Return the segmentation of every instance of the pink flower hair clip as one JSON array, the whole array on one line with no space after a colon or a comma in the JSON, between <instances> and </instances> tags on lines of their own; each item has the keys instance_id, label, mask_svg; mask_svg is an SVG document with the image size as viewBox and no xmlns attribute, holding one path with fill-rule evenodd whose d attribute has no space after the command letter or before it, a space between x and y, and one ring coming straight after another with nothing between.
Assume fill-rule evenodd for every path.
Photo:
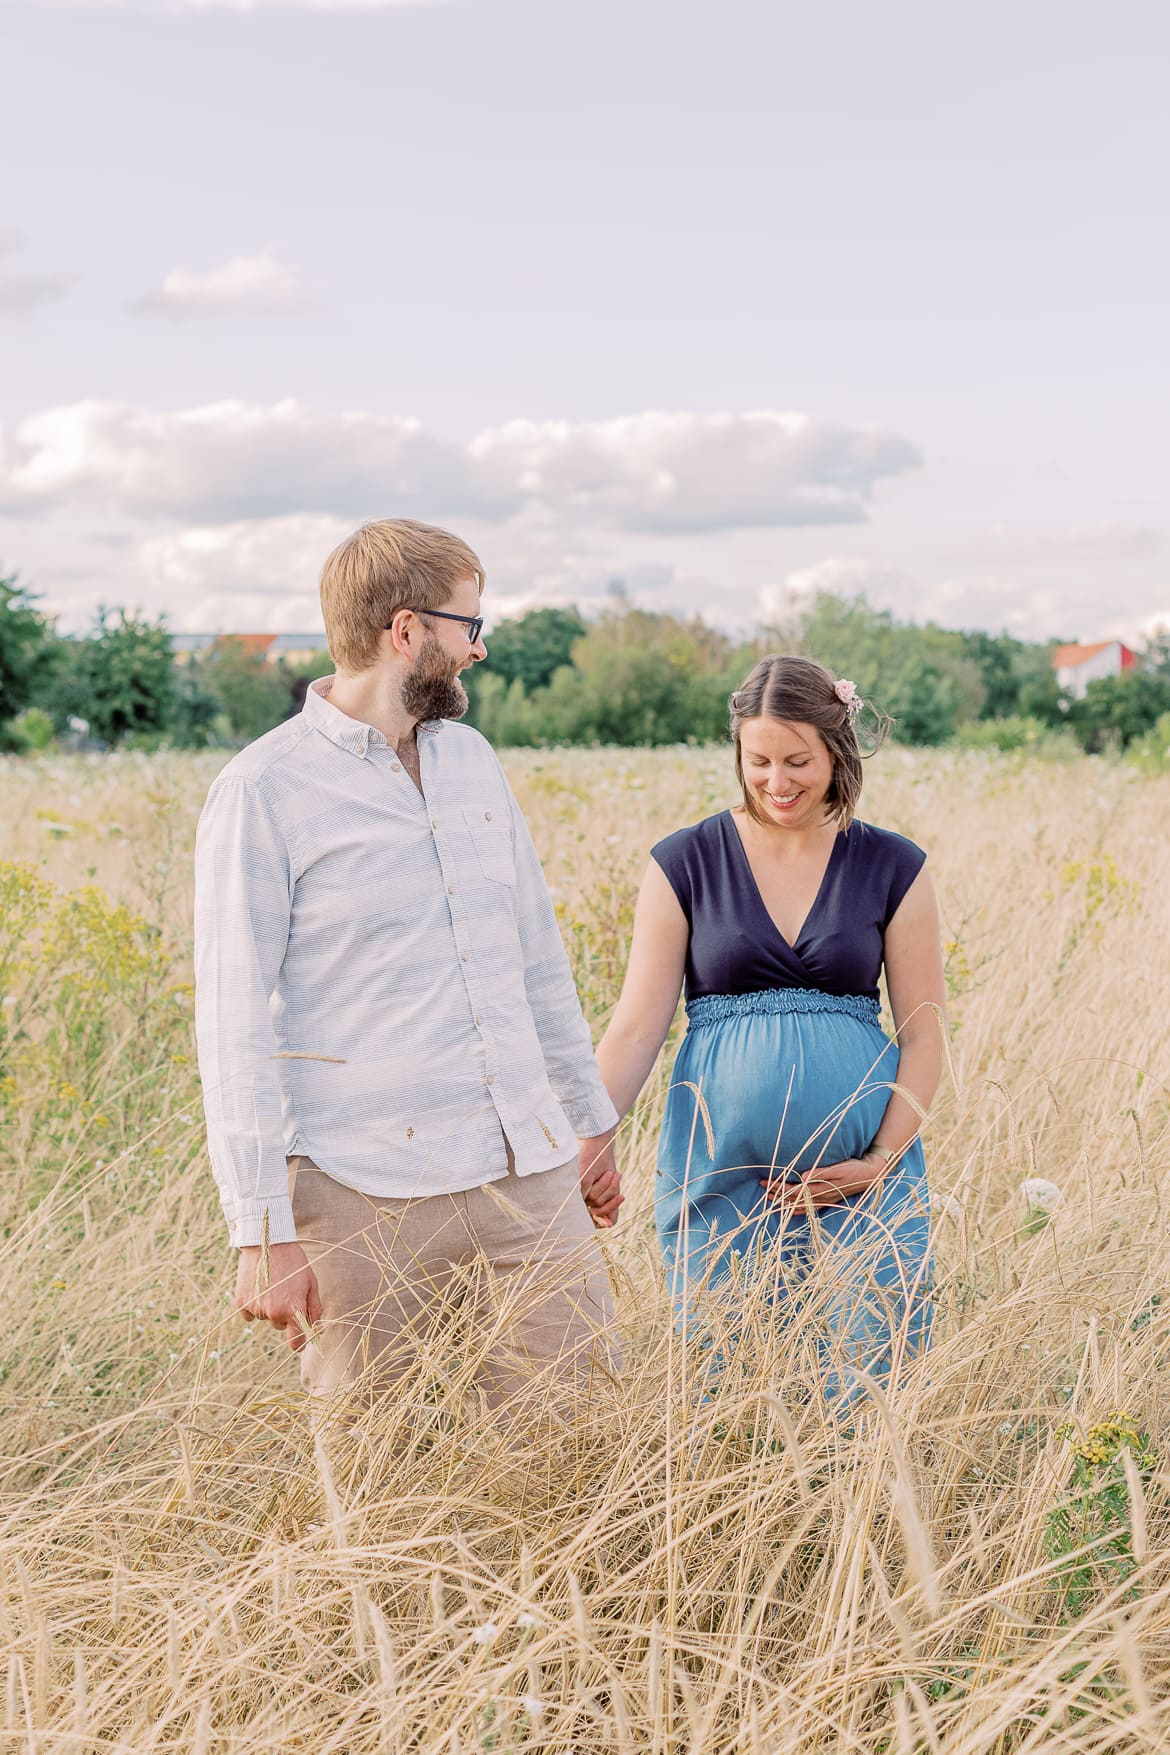
<instances>
[{"instance_id":1,"label":"pink flower hair clip","mask_svg":"<svg viewBox=\"0 0 1170 1755\"><path fill-rule=\"evenodd\" d=\"M834 692L839 701L845 706L848 723L852 725L860 714L864 706L864 701L858 694L855 682L845 679L838 679L834 685Z\"/></svg>"}]
</instances>

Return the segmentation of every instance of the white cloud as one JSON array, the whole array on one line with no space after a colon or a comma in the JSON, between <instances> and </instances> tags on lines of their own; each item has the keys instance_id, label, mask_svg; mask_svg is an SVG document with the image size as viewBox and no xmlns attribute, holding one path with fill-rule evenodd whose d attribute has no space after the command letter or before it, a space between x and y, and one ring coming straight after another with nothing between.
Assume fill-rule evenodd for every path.
<instances>
[{"instance_id":1,"label":"white cloud","mask_svg":"<svg viewBox=\"0 0 1170 1755\"><path fill-rule=\"evenodd\" d=\"M921 459L915 447L899 436L870 429L834 426L803 414L760 411L735 416L653 412L597 423L515 421L477 436L468 449L472 464L505 493L553 501L583 512L599 511L629 529L678 530L733 526L852 523L865 519L865 503L876 481L915 467Z\"/></svg>"},{"instance_id":2,"label":"white cloud","mask_svg":"<svg viewBox=\"0 0 1170 1755\"><path fill-rule=\"evenodd\" d=\"M458 458L454 448L429 439L414 421L360 414L313 417L293 401L262 408L233 401L161 415L125 404L86 402L44 411L0 436L0 503L15 511L55 508L71 502L110 508L133 515L210 523L294 513L330 513L351 518L385 507L415 507L441 494L445 501Z\"/></svg>"},{"instance_id":3,"label":"white cloud","mask_svg":"<svg viewBox=\"0 0 1170 1755\"><path fill-rule=\"evenodd\" d=\"M6 260L19 249L22 240L14 233L0 233L0 315L25 316L42 306L62 298L72 285L70 277L25 275L9 272Z\"/></svg>"},{"instance_id":4,"label":"white cloud","mask_svg":"<svg viewBox=\"0 0 1170 1755\"><path fill-rule=\"evenodd\" d=\"M306 302L296 274L281 263L267 250L254 255L235 257L223 267L199 275L181 267L167 273L160 287L144 296L134 307L139 313L182 319L239 314L292 312L303 308Z\"/></svg>"},{"instance_id":5,"label":"white cloud","mask_svg":"<svg viewBox=\"0 0 1170 1755\"><path fill-rule=\"evenodd\" d=\"M162 414L125 404L87 402L43 411L0 433L0 507L27 512L76 502L146 516L204 523L308 513L350 518L393 513L429 518L464 514L499 521L531 508L632 532L656 533L862 522L874 485L917 465L918 453L909 441L893 433L831 425L804 415L765 411L743 415L643 414L595 423L517 421L482 432L465 445L428 434L417 421L365 412L318 416L291 400L264 407L234 401Z\"/></svg>"},{"instance_id":6,"label":"white cloud","mask_svg":"<svg viewBox=\"0 0 1170 1755\"><path fill-rule=\"evenodd\" d=\"M825 594L846 598L862 595L877 607L886 607L892 600L905 599L909 584L903 575L864 556L833 555L788 573L781 582L767 585L759 592L756 607L761 621L782 628L818 595Z\"/></svg>"},{"instance_id":7,"label":"white cloud","mask_svg":"<svg viewBox=\"0 0 1170 1755\"><path fill-rule=\"evenodd\" d=\"M925 584L903 589L898 615L919 621L934 620L947 627L1001 629L1024 640L1123 638L1132 641L1137 633L1141 586L1136 593L1119 594L1109 589L1113 566L1049 566L1041 576L1021 566L1009 568L979 567L974 559L968 570L931 574Z\"/></svg>"},{"instance_id":8,"label":"white cloud","mask_svg":"<svg viewBox=\"0 0 1170 1755\"><path fill-rule=\"evenodd\" d=\"M133 563L152 600L179 606L171 614L172 625L191 632L222 625L241 626L244 612L261 627L294 632L319 625L318 578L326 555L353 529L351 521L310 514L191 528L148 537L136 545Z\"/></svg>"}]
</instances>

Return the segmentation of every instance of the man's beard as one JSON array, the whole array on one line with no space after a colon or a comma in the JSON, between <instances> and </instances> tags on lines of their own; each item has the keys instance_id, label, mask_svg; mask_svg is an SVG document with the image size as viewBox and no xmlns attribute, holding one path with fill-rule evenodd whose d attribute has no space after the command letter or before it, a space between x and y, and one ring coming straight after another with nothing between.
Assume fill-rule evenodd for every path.
<instances>
[{"instance_id":1,"label":"man's beard","mask_svg":"<svg viewBox=\"0 0 1170 1755\"><path fill-rule=\"evenodd\" d=\"M415 663L407 673L402 683L401 700L406 710L417 722L441 719L457 720L464 716L469 706L469 697L458 676L458 661L447 658L436 636L427 631Z\"/></svg>"}]
</instances>

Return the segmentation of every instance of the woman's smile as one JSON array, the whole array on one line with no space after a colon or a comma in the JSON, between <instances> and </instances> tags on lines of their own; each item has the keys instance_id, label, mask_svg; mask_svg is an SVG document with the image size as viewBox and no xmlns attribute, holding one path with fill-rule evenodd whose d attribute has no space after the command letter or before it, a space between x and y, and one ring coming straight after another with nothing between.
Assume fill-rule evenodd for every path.
<instances>
[{"instance_id":1,"label":"woman's smile","mask_svg":"<svg viewBox=\"0 0 1170 1755\"><path fill-rule=\"evenodd\" d=\"M795 789L783 795L778 795L771 792L765 791L764 796L775 809L786 811L792 809L804 795L803 789Z\"/></svg>"}]
</instances>

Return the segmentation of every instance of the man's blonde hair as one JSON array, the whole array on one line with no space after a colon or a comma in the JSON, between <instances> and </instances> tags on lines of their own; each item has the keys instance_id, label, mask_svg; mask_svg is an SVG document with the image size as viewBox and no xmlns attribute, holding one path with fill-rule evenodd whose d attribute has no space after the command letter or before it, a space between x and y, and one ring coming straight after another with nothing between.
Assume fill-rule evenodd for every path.
<instances>
[{"instance_id":1,"label":"man's blonde hair","mask_svg":"<svg viewBox=\"0 0 1170 1755\"><path fill-rule=\"evenodd\" d=\"M482 595L485 577L479 559L465 542L443 529L406 519L367 522L337 547L326 561L321 575L320 598L330 655L338 669L353 673L369 669L375 662L380 635L399 609L433 610L443 607L460 581L473 576Z\"/></svg>"}]
</instances>

